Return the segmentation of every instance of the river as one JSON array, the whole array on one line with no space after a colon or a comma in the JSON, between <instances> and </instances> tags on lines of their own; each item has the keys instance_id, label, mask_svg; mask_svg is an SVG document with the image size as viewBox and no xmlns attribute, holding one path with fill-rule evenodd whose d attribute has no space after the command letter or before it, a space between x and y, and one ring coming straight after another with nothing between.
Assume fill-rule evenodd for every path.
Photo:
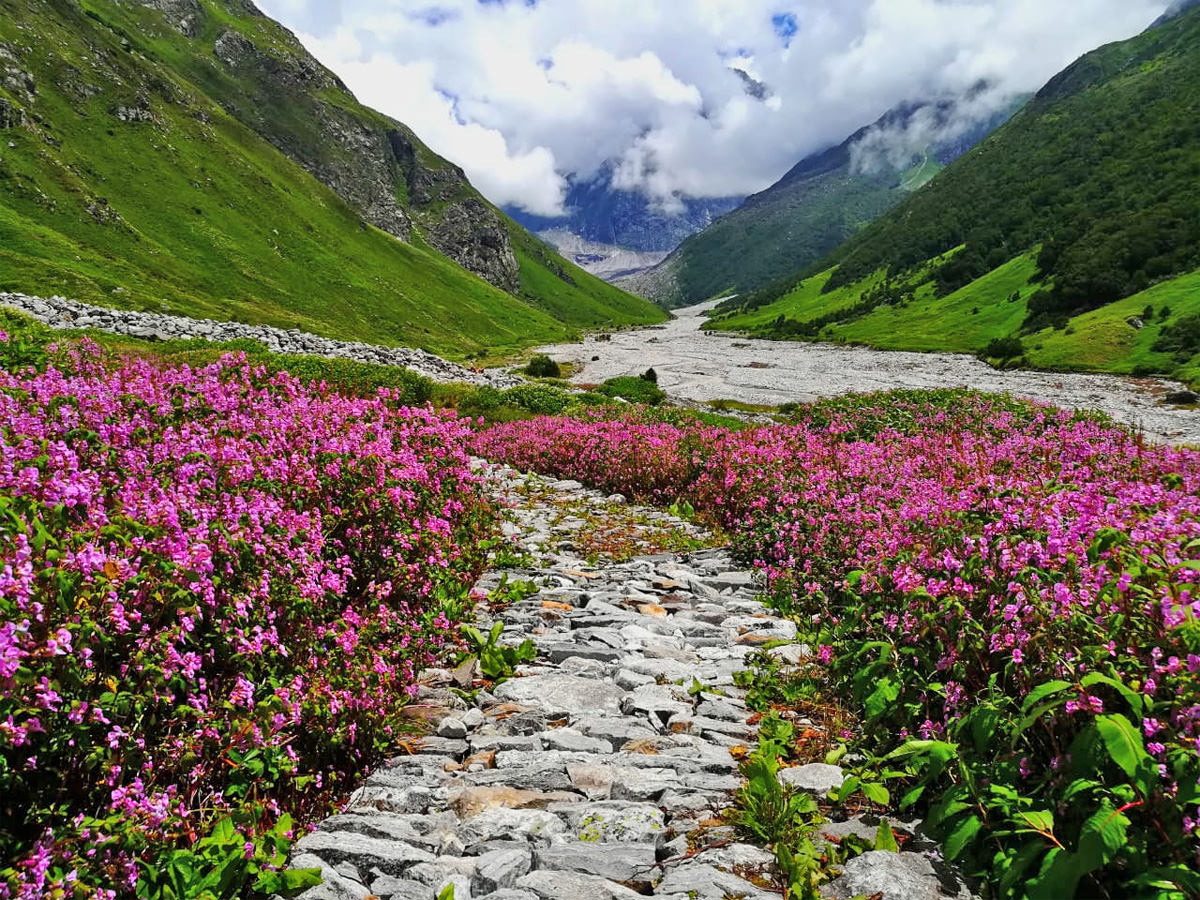
<instances>
[{"instance_id":1,"label":"river","mask_svg":"<svg viewBox=\"0 0 1200 900\"><path fill-rule=\"evenodd\" d=\"M1200 444L1200 412L1162 404L1161 396L1184 385L1166 380L1091 374L1067 374L1020 370L999 371L970 355L900 352L817 343L779 342L701 331L705 313L716 301L675 311L676 318L666 324L620 332L603 341L592 335L582 342L539 348L557 360L578 365L572 379L575 384L598 383L615 376L640 374L652 366L657 373L659 386L674 398L700 402L723 399L758 405L776 405L791 401L806 402L847 393L885 390L963 387L992 392L1005 392L1071 409L1098 409L1122 422L1141 428L1153 440Z\"/></svg>"}]
</instances>

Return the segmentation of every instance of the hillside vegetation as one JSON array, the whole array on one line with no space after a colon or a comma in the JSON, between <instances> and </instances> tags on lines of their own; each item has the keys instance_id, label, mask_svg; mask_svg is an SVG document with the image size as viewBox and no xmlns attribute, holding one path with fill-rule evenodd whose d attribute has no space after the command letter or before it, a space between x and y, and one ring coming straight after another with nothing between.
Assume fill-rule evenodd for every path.
<instances>
[{"instance_id":1,"label":"hillside vegetation","mask_svg":"<svg viewBox=\"0 0 1200 900\"><path fill-rule=\"evenodd\" d=\"M142 4L89 0L78 4L0 0L0 290L61 294L87 301L300 328L329 336L414 345L453 356L500 351L571 336L576 328L658 321L662 313L564 261L481 198L457 167L431 153L406 127L359 105L339 81L304 52L292 35L242 0L147 0Z\"/></svg>"},{"instance_id":2,"label":"hillside vegetation","mask_svg":"<svg viewBox=\"0 0 1200 900\"><path fill-rule=\"evenodd\" d=\"M714 327L753 331L761 335L859 341L892 348L982 351L995 339L1020 339L1025 360L1031 364L1128 372L1159 371L1195 377L1198 360L1184 348L1167 351L1158 334L1200 310L1195 271L1200 267L1200 125L1195 100L1200 90L1200 10L1193 9L1144 34L1090 53L1050 81L1024 109L971 153L946 168L925 187L807 271L726 304Z\"/></svg>"},{"instance_id":3,"label":"hillside vegetation","mask_svg":"<svg viewBox=\"0 0 1200 900\"><path fill-rule=\"evenodd\" d=\"M962 132L947 123L959 114L955 103L905 104L889 111L876 122L856 132L839 145L807 156L774 184L683 242L677 250L652 273L628 279L628 285L667 306L684 306L721 294L754 291L827 255L864 226L925 185L942 168L1004 122L1021 98ZM908 128L925 130L946 129L944 136L897 168L891 154L863 151L875 142L905 140Z\"/></svg>"}]
</instances>

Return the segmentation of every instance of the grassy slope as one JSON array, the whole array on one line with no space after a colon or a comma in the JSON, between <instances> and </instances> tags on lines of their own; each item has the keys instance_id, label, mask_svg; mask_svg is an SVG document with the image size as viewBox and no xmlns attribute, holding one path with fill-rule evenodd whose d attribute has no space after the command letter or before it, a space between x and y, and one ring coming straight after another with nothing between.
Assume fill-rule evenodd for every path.
<instances>
[{"instance_id":1,"label":"grassy slope","mask_svg":"<svg viewBox=\"0 0 1200 900\"><path fill-rule=\"evenodd\" d=\"M1025 342L1030 348L1029 359L1034 365L1065 369L1096 369L1121 373L1150 370L1171 373L1191 383L1200 382L1200 356L1182 362L1165 353L1156 353L1150 349L1165 324L1157 318L1140 329L1133 328L1127 320L1140 317L1148 305L1159 311L1165 305L1171 309L1171 319L1200 314L1200 270L1168 280L1130 297L1073 318L1068 330L1045 329L1030 336Z\"/></svg>"},{"instance_id":2,"label":"grassy slope","mask_svg":"<svg viewBox=\"0 0 1200 900\"><path fill-rule=\"evenodd\" d=\"M937 297L928 281L917 286L915 298L906 307L884 306L848 323L827 326L820 339L867 344L881 349L978 353L993 339L1014 334L1026 316L1028 299L1038 288L1034 252L1016 258L946 297ZM1168 280L1135 295L1073 318L1066 329L1046 328L1024 337L1029 365L1056 370L1104 371L1122 374L1150 371L1173 375L1195 384L1200 378L1200 355L1184 363L1151 348L1165 323L1157 317L1138 329L1129 320L1141 317L1146 307L1171 309L1170 322L1181 316L1200 315L1200 270ZM769 305L715 319L709 326L717 330L738 331L770 338L771 325L779 315L803 322L855 304L863 292L883 280L881 271L859 282L822 293L832 274L832 269L806 279L799 287Z\"/></svg>"},{"instance_id":3,"label":"grassy slope","mask_svg":"<svg viewBox=\"0 0 1200 900\"><path fill-rule=\"evenodd\" d=\"M92 302L297 327L332 336L421 346L449 355L502 351L572 336L572 326L652 320L659 314L644 303L582 277L547 287L546 260L528 263L535 283L525 303L490 285L417 241L409 245L366 225L338 197L223 110L170 62L184 57L183 39L155 38L140 50L122 48L121 35L70 5L0 0L0 41L16 50L22 67L35 76L38 92L33 102L0 87L0 95L40 116L43 126L4 129L0 169L0 289L63 294ZM125 123L111 114L115 106L135 104L139 97L148 97L156 122ZM118 16L158 14L147 10L115 10L110 3L88 2L88 7ZM102 198L120 220L88 212Z\"/></svg>"}]
</instances>

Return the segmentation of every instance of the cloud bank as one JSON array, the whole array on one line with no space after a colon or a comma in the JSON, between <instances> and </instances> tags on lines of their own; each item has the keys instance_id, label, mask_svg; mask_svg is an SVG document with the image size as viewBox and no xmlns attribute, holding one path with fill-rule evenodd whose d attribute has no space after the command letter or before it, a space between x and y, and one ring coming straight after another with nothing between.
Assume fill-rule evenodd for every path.
<instances>
[{"instance_id":1,"label":"cloud bank","mask_svg":"<svg viewBox=\"0 0 1200 900\"><path fill-rule=\"evenodd\" d=\"M294 30L314 55L340 75L362 101L410 125L434 150L456 162L489 199L548 216L559 211L568 173L587 178L611 161L618 187L639 191L666 206L681 197L717 197L752 193L769 185L804 155L837 142L902 101L961 95L984 81L994 101L1035 90L1064 66L1094 47L1138 33L1171 4L1165 0L617 0L258 0L265 11Z\"/></svg>"}]
</instances>

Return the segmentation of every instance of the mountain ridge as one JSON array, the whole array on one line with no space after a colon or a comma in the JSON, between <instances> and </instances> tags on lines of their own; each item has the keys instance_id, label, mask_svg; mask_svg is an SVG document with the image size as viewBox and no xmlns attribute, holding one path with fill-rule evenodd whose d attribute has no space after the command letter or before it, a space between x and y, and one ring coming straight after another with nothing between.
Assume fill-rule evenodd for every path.
<instances>
[{"instance_id":1,"label":"mountain ridge","mask_svg":"<svg viewBox=\"0 0 1200 900\"><path fill-rule=\"evenodd\" d=\"M505 350L568 336L576 329L659 321L663 315L646 302L613 288L560 258L479 195L456 166L432 153L408 127L362 105L281 26L245 0L87 0L79 4L0 1L0 134L8 145L0 166L0 289L73 296L86 301L230 318L234 316L346 338L417 345L452 354Z\"/></svg>"}]
</instances>

